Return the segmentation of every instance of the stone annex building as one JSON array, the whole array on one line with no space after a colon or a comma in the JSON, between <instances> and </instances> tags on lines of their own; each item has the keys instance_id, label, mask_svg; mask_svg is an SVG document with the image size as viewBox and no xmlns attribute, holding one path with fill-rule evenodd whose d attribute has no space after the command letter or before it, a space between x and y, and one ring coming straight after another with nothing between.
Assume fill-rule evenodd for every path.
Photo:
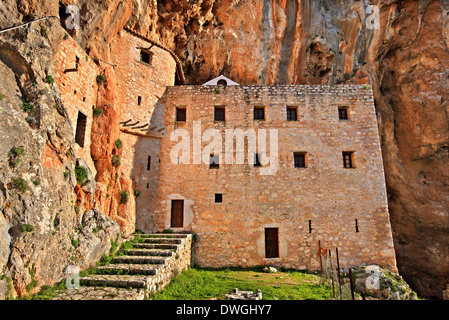
<instances>
[{"instance_id":1,"label":"stone annex building","mask_svg":"<svg viewBox=\"0 0 449 320\"><path fill-rule=\"evenodd\" d=\"M380 143L372 90L362 85L315 86L311 85L240 85L222 76L202 85L174 85L183 76L176 55L129 29L121 30L113 42L111 56L117 78L117 95L122 107L120 132L123 144L122 173L131 178L140 195L135 198L135 228L147 232L161 232L167 229L196 234L193 262L203 267L271 265L308 270L320 268L319 250L339 248L341 265L345 267L367 263L379 264L397 272L389 215ZM56 59L58 72L56 80L73 126L78 148L77 153L95 175L95 168L89 154L93 98L90 91L95 81L96 67L72 38L68 38L61 43ZM236 163L237 147L231 139L232 152L225 148L226 129L258 133L266 131L267 153L249 149L249 139L244 145L244 163ZM210 161L193 162L199 147L203 152L210 142L206 139L195 146L194 129L204 137L209 129L216 129L223 142L222 152L210 151ZM182 139L188 143L187 154L180 151L173 162L173 151ZM271 131L277 134L277 150L270 149ZM261 173L272 164L277 169L270 174ZM191 136L173 136L174 130ZM224 161L227 156L235 161L231 164ZM269 155L270 164L264 163L265 155ZM77 72L64 72L74 66Z\"/></svg>"}]
</instances>

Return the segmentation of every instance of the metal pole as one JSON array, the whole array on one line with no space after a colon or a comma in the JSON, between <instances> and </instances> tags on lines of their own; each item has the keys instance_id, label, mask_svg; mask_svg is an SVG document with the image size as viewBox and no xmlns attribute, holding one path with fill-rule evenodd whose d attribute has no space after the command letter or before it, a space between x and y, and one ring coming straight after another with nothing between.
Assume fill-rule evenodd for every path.
<instances>
[{"instance_id":1,"label":"metal pole","mask_svg":"<svg viewBox=\"0 0 449 320\"><path fill-rule=\"evenodd\" d=\"M320 264L321 274L323 274L323 268L322 261L321 248L321 244L320 240L318 240L319 252Z\"/></svg>"},{"instance_id":2,"label":"metal pole","mask_svg":"<svg viewBox=\"0 0 449 320\"><path fill-rule=\"evenodd\" d=\"M350 285L352 300L355 300L354 293L353 281L352 274L352 270L350 267L349 269Z\"/></svg>"},{"instance_id":3,"label":"metal pole","mask_svg":"<svg viewBox=\"0 0 449 320\"><path fill-rule=\"evenodd\" d=\"M339 261L338 248L336 248L337 267L338 281L339 285L340 299L341 300L342 300L341 283L340 268Z\"/></svg>"},{"instance_id":4,"label":"metal pole","mask_svg":"<svg viewBox=\"0 0 449 320\"><path fill-rule=\"evenodd\" d=\"M117 65L113 64L101 59L97 58L94 58L96 59L92 59L94 60L103 62L114 67L117 67Z\"/></svg>"},{"instance_id":5,"label":"metal pole","mask_svg":"<svg viewBox=\"0 0 449 320\"><path fill-rule=\"evenodd\" d=\"M331 273L330 273L332 285L333 296L335 299L335 293L334 284L333 273L332 260L331 255L331 251L329 248L328 252L330 264L330 267Z\"/></svg>"}]
</instances>

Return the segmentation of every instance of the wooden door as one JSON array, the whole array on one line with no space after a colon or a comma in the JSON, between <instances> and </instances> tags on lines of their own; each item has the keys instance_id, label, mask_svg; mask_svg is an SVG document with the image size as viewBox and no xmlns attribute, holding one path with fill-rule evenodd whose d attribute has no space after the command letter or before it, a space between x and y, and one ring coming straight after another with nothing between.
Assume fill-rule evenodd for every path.
<instances>
[{"instance_id":1,"label":"wooden door","mask_svg":"<svg viewBox=\"0 0 449 320\"><path fill-rule=\"evenodd\" d=\"M183 227L183 216L184 200L172 200L171 213L171 227L176 227L174 228Z\"/></svg>"},{"instance_id":2,"label":"wooden door","mask_svg":"<svg viewBox=\"0 0 449 320\"><path fill-rule=\"evenodd\" d=\"M275 258L279 257L279 245L278 228L265 228L265 248L266 258Z\"/></svg>"}]
</instances>

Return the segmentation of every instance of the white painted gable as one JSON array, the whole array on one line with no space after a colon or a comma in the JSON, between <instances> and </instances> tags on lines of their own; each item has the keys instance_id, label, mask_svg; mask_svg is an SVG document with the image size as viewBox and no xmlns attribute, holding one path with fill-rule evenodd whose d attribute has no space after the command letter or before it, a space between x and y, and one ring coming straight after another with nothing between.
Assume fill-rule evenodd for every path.
<instances>
[{"instance_id":1,"label":"white painted gable","mask_svg":"<svg viewBox=\"0 0 449 320\"><path fill-rule=\"evenodd\" d=\"M219 76L203 84L204 85L218 85L218 83L221 79L222 80L226 81L226 85L239 85L239 84L226 77L222 75Z\"/></svg>"}]
</instances>

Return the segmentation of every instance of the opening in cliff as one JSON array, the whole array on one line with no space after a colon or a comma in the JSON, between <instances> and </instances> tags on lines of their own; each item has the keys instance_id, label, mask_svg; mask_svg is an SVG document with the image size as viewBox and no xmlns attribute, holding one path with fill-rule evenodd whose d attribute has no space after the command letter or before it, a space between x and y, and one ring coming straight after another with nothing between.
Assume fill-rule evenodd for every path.
<instances>
[{"instance_id":1,"label":"opening in cliff","mask_svg":"<svg viewBox=\"0 0 449 320\"><path fill-rule=\"evenodd\" d=\"M76 132L75 139L76 143L82 147L84 147L85 137L86 130L87 124L87 116L80 112L78 112L77 124L76 128Z\"/></svg>"}]
</instances>

